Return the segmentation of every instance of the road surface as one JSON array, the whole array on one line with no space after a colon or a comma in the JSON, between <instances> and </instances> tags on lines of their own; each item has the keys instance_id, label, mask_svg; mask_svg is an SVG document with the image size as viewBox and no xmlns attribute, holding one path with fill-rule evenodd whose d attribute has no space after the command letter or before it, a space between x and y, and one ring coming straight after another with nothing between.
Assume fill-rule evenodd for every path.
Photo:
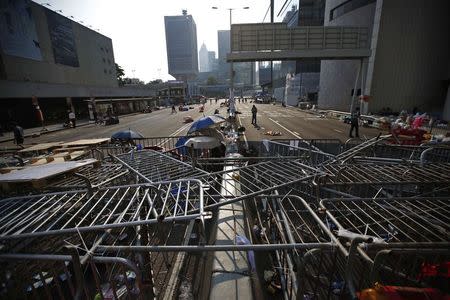
<instances>
[{"instance_id":1,"label":"road surface","mask_svg":"<svg viewBox=\"0 0 450 300\"><path fill-rule=\"evenodd\" d=\"M350 125L334 119L321 118L292 107L283 107L279 105L263 104L256 104L258 110L256 127L251 124L251 108L253 104L249 103L237 103L237 111L242 112L237 117L237 123L246 128L245 136L248 141L259 141L263 139L302 139L339 139L343 141L347 140ZM140 133L146 137L160 137L185 135L190 127L190 123L184 123L183 118L190 115L194 120L206 115L213 115L215 108L219 109L221 115L226 116L226 108L218 105L225 100L219 100L218 102L206 103L204 113L199 112L200 105L195 105L188 111L172 114L170 108L163 109L150 113L121 116L119 124L107 126L91 124L86 126L68 129L50 133L33 138L25 139L25 145L47 142L66 141L71 141L79 139L109 137L115 132L130 129ZM380 131L370 128L360 128L360 137L375 137ZM269 131L281 132L281 136L270 136L265 134ZM12 145L12 142L2 143L2 146Z\"/></svg>"}]
</instances>

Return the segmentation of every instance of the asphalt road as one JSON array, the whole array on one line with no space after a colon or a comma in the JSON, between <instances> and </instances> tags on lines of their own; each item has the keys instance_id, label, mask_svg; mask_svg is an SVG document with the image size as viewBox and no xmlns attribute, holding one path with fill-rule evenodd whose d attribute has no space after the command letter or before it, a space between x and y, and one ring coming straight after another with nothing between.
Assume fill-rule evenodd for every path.
<instances>
[{"instance_id":1,"label":"asphalt road","mask_svg":"<svg viewBox=\"0 0 450 300\"><path fill-rule=\"evenodd\" d=\"M251 111L252 103L238 103L236 108L239 112L237 122L246 128L245 136L248 141L258 141L264 139L302 139L336 138L342 141L347 140L350 125L338 120L322 118L291 107L283 107L279 105L261 104L256 105L258 109L257 120L258 126L251 125ZM120 124L105 126L92 124L80 127L50 133L33 138L26 138L25 145L45 142L70 141L79 139L109 137L115 132L130 129L138 132L147 137L161 137L183 135L187 133L191 123L184 123L183 118L190 115L194 120L204 116L199 111L200 105L193 105L194 109L188 111L172 114L170 108L163 109L146 114L137 114L120 117ZM226 116L226 107L219 108L220 99L216 105L215 101L206 103L204 115L211 115L217 107L222 115ZM360 137L374 137L380 132L376 129L360 127ZM265 135L269 131L281 132L280 136Z\"/></svg>"},{"instance_id":2,"label":"asphalt road","mask_svg":"<svg viewBox=\"0 0 450 300\"><path fill-rule=\"evenodd\" d=\"M246 136L247 140L276 139L339 139L345 142L349 137L350 125L335 119L321 118L313 114L307 113L292 107L283 107L279 105L263 104L255 104L258 110L257 117L257 126L251 125L251 111L252 103L241 103L237 102L237 110L241 112L238 116L238 122L246 128ZM378 135L379 130L371 128L365 128L359 127L360 137L365 137L370 138ZM281 136L272 136L265 134L269 131L281 132Z\"/></svg>"}]
</instances>

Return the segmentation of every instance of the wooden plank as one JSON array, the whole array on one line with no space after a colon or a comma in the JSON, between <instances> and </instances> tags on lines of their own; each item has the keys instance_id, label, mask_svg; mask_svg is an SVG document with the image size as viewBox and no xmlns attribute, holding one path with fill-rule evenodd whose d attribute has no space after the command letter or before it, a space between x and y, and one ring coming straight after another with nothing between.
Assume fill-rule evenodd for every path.
<instances>
[{"instance_id":1,"label":"wooden plank","mask_svg":"<svg viewBox=\"0 0 450 300\"><path fill-rule=\"evenodd\" d=\"M51 149L60 147L63 142L53 142L51 143L43 143L39 144L20 150L19 153L34 152L38 152L51 150Z\"/></svg>"},{"instance_id":2,"label":"wooden plank","mask_svg":"<svg viewBox=\"0 0 450 300\"><path fill-rule=\"evenodd\" d=\"M61 144L62 147L83 146L92 146L102 144L107 142L111 139L107 138L100 138L98 139L83 139L66 143Z\"/></svg>"},{"instance_id":3,"label":"wooden plank","mask_svg":"<svg viewBox=\"0 0 450 300\"><path fill-rule=\"evenodd\" d=\"M70 153L76 151L80 151L88 149L88 147L86 146L73 146L75 147L71 147L67 148L68 147L54 149L53 152L53 153L68 152Z\"/></svg>"},{"instance_id":4,"label":"wooden plank","mask_svg":"<svg viewBox=\"0 0 450 300\"><path fill-rule=\"evenodd\" d=\"M45 179L62 174L69 172L72 172L83 166L94 164L96 166L99 162L95 159L87 159L85 160L76 161L58 162L54 162L42 165L29 167L10 173L4 174L0 174L0 183L21 182L25 182Z\"/></svg>"}]
</instances>

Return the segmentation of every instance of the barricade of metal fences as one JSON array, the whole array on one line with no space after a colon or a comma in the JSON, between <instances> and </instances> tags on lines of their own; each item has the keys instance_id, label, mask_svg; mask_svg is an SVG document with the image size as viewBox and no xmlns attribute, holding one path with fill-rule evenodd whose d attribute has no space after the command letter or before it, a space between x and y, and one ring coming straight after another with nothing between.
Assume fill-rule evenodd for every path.
<instances>
[{"instance_id":1,"label":"barricade of metal fences","mask_svg":"<svg viewBox=\"0 0 450 300\"><path fill-rule=\"evenodd\" d=\"M267 156L271 157L282 156L280 157L291 156L296 157L302 160L306 164L313 166L316 166L335 158L335 156L321 150L305 140L263 140L260 144L259 148L259 152L260 156Z\"/></svg>"},{"instance_id":2,"label":"barricade of metal fences","mask_svg":"<svg viewBox=\"0 0 450 300\"><path fill-rule=\"evenodd\" d=\"M328 164L323 166L322 170L326 175L317 177L313 183L320 189L328 191L334 190L336 195L352 195L358 197L372 197L415 196L429 192L436 191L436 195L447 192L441 189L450 185L450 179L449 174L450 165L445 163L431 164L398 164L400 163L380 164L371 163L363 164L354 163L352 164Z\"/></svg>"},{"instance_id":3,"label":"barricade of metal fences","mask_svg":"<svg viewBox=\"0 0 450 300\"><path fill-rule=\"evenodd\" d=\"M122 298L143 299L147 296L152 295L152 285L147 282L143 276L142 272L135 263L126 258L120 257L92 256L83 261L75 248L67 248L67 255L59 254L0 254L1 274L0 299L39 299L43 298L50 299L93 299L98 297L102 298L118 299Z\"/></svg>"},{"instance_id":4,"label":"barricade of metal fences","mask_svg":"<svg viewBox=\"0 0 450 300\"><path fill-rule=\"evenodd\" d=\"M177 144L178 140L183 136L169 136L167 137L154 137L148 138L150 137L138 138L132 139L131 142L135 145L141 145L142 149L160 150L160 151L164 150L173 149L177 147L176 142Z\"/></svg>"},{"instance_id":5,"label":"barricade of metal fences","mask_svg":"<svg viewBox=\"0 0 450 300\"><path fill-rule=\"evenodd\" d=\"M450 230L450 198L443 198L429 197L425 198L393 198L365 199L360 198L344 199L326 199L321 201L322 217L327 226L345 246L345 240L353 241L349 246L348 270L356 291L374 287L375 282L384 285L415 287L428 287L437 289L448 293L448 285L443 283L444 278L448 281L448 269L450 238L448 234ZM360 243L369 240L370 244Z\"/></svg>"}]
</instances>

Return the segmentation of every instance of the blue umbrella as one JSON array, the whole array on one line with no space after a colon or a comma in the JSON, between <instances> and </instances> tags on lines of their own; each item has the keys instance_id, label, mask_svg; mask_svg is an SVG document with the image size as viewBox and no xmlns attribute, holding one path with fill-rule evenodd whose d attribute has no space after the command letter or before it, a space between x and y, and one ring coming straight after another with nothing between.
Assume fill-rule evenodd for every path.
<instances>
[{"instance_id":1,"label":"blue umbrella","mask_svg":"<svg viewBox=\"0 0 450 300\"><path fill-rule=\"evenodd\" d=\"M179 138L175 145L176 148L178 148L177 151L180 155L182 155L186 156L188 153L186 147L183 147L188 139L190 138L183 136Z\"/></svg>"},{"instance_id":2,"label":"blue umbrella","mask_svg":"<svg viewBox=\"0 0 450 300\"><path fill-rule=\"evenodd\" d=\"M188 134L190 134L209 127L216 124L221 123L225 121L225 118L222 117L217 115L215 115L211 116L203 117L193 123L191 127L188 132Z\"/></svg>"},{"instance_id":3,"label":"blue umbrella","mask_svg":"<svg viewBox=\"0 0 450 300\"><path fill-rule=\"evenodd\" d=\"M121 131L114 133L111 137L111 139L122 140L127 140L139 138L143 138L143 136L139 133L135 132L131 130L124 130L126 131Z\"/></svg>"}]
</instances>

